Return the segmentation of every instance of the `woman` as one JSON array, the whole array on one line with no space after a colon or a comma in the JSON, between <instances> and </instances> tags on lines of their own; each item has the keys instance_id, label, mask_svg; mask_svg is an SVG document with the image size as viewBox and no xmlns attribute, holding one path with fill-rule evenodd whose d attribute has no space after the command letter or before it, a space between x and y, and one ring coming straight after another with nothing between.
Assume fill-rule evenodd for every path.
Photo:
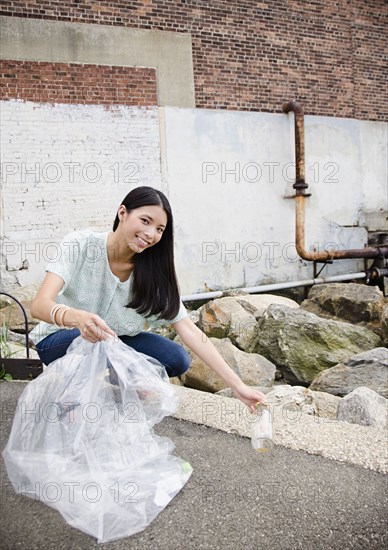
<instances>
[{"instance_id":1,"label":"woman","mask_svg":"<svg viewBox=\"0 0 388 550\"><path fill-rule=\"evenodd\" d=\"M180 299L174 264L173 247L173 218L169 202L163 193L150 187L138 187L130 192L124 199L118 210L111 233L95 233L87 230L71 233L62 241L59 256L46 267L47 274L31 307L31 314L42 321L30 334L42 361L47 364L64 355L71 342L80 335L88 341L94 343L118 335L122 341L137 351L155 358L164 365L169 376L177 376L187 371L190 365L190 357L183 347L161 336L144 331L146 321L160 320L171 323L184 343L208 365L232 390L234 394L254 413L256 402L265 402L265 395L246 386L227 364L207 337L190 319Z\"/></svg>"}]
</instances>

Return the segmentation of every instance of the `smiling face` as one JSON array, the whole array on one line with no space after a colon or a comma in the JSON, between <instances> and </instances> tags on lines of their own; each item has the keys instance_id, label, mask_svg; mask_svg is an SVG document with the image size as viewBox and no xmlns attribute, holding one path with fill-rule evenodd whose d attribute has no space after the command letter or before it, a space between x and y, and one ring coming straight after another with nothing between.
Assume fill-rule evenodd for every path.
<instances>
[{"instance_id":1,"label":"smiling face","mask_svg":"<svg viewBox=\"0 0 388 550\"><path fill-rule=\"evenodd\" d=\"M118 212L120 223L120 230L125 241L132 252L136 253L140 253L146 249L158 243L161 239L164 231L167 225L167 215L162 206L152 205L141 207L133 210L128 213L124 205L121 205Z\"/></svg>"}]
</instances>

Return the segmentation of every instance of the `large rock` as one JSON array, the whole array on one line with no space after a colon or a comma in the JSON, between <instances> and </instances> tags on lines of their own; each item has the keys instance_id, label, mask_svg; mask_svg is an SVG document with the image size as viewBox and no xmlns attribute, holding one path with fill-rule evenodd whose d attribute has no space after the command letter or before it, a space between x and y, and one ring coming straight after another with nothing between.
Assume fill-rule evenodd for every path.
<instances>
[{"instance_id":1,"label":"large rock","mask_svg":"<svg viewBox=\"0 0 388 550\"><path fill-rule=\"evenodd\" d=\"M257 354L249 354L242 351L237 348L227 339L220 340L215 338L209 338L226 362L247 385L256 386L273 386L276 367L271 362ZM212 370L197 356L190 350L186 348L190 354L192 359L190 369L180 378L186 386L204 391L216 392L227 387L221 378ZM179 337L175 341L182 343Z\"/></svg>"},{"instance_id":2,"label":"large rock","mask_svg":"<svg viewBox=\"0 0 388 550\"><path fill-rule=\"evenodd\" d=\"M232 297L249 295L249 293L244 290L236 288L237 289L228 289L222 292L222 297Z\"/></svg>"},{"instance_id":3,"label":"large rock","mask_svg":"<svg viewBox=\"0 0 388 550\"><path fill-rule=\"evenodd\" d=\"M367 387L358 387L342 399L339 405L337 418L342 421L379 428L386 430L388 427L388 400Z\"/></svg>"},{"instance_id":4,"label":"large rock","mask_svg":"<svg viewBox=\"0 0 388 550\"><path fill-rule=\"evenodd\" d=\"M363 386L368 388L387 398L388 398L388 350L382 347L358 354L339 364L319 374L314 380L310 386L310 390L318 390L330 393L334 395L345 396L357 388Z\"/></svg>"},{"instance_id":5,"label":"large rock","mask_svg":"<svg viewBox=\"0 0 388 550\"><path fill-rule=\"evenodd\" d=\"M19 305L13 300L4 295L0 295L0 325L5 324L10 330L24 333L25 329L23 313ZM29 326L28 329L29 331L37 325L39 321L31 317L30 309L32 302L36 295L40 287L40 283L37 283L15 289L10 292L19 302L21 302L26 312Z\"/></svg>"},{"instance_id":6,"label":"large rock","mask_svg":"<svg viewBox=\"0 0 388 550\"><path fill-rule=\"evenodd\" d=\"M352 283L334 283L332 284L323 284L312 287L309 293L308 298L302 302L301 307L308 311L324 317L330 316L353 323L378 323L382 314L385 303L384 295L377 286L367 286L362 284Z\"/></svg>"},{"instance_id":7,"label":"large rock","mask_svg":"<svg viewBox=\"0 0 388 550\"><path fill-rule=\"evenodd\" d=\"M242 296L237 299L240 305L247 311L254 315L255 319L257 320L261 318L268 307L273 304L283 305L288 307L297 309L300 307L298 303L293 300L288 298L275 295L267 294L251 294L253 295Z\"/></svg>"},{"instance_id":8,"label":"large rock","mask_svg":"<svg viewBox=\"0 0 388 550\"><path fill-rule=\"evenodd\" d=\"M271 391L267 393L267 400L279 408L277 414L282 414L283 417L291 422L298 422L302 413L313 415L323 419L336 420L339 403L342 398L319 392L312 391L308 388L299 386L279 385L274 387Z\"/></svg>"},{"instance_id":9,"label":"large rock","mask_svg":"<svg viewBox=\"0 0 388 550\"><path fill-rule=\"evenodd\" d=\"M10 291L9 293L17 299L24 305L24 302L32 302L36 295L40 287L41 283L34 283L26 286L17 288ZM16 303L12 299L0 294L0 309Z\"/></svg>"},{"instance_id":10,"label":"large rock","mask_svg":"<svg viewBox=\"0 0 388 550\"><path fill-rule=\"evenodd\" d=\"M235 297L226 297L218 300L210 301L200 308L199 327L207 336L215 338L226 338L228 335L230 327L232 314L242 311L243 316L245 313L236 301ZM245 316L248 320L251 317L245 314ZM223 308L219 306L223 304Z\"/></svg>"},{"instance_id":11,"label":"large rock","mask_svg":"<svg viewBox=\"0 0 388 550\"><path fill-rule=\"evenodd\" d=\"M283 304L292 308L299 308L298 304L292 300L274 295L268 295L264 294L256 295L247 295L249 294L230 297L223 297L207 303L200 310L199 326L209 337L224 338L229 338L233 344L245 351L249 348L257 321L261 318L268 306L274 303Z\"/></svg>"},{"instance_id":12,"label":"large rock","mask_svg":"<svg viewBox=\"0 0 388 550\"><path fill-rule=\"evenodd\" d=\"M156 320L151 322L146 321L145 326L145 330L152 332L152 333L160 335L171 340L172 340L178 335L172 324L167 323L164 321L158 321ZM189 311L188 309L188 316L194 324L198 326L199 318L199 310Z\"/></svg>"},{"instance_id":13,"label":"large rock","mask_svg":"<svg viewBox=\"0 0 388 550\"><path fill-rule=\"evenodd\" d=\"M381 318L381 334L383 341L384 345L388 345L388 305L386 305L382 313Z\"/></svg>"},{"instance_id":14,"label":"large rock","mask_svg":"<svg viewBox=\"0 0 388 550\"><path fill-rule=\"evenodd\" d=\"M271 305L265 312L255 328L255 334L248 351L258 353L266 357L275 364L283 373L286 380L292 383L310 384L319 373L363 351L376 347L381 340L377 335L363 327L354 326L347 323L324 319L302 309L295 309L278 305Z\"/></svg>"},{"instance_id":15,"label":"large rock","mask_svg":"<svg viewBox=\"0 0 388 550\"><path fill-rule=\"evenodd\" d=\"M313 391L313 396L316 409L315 412L316 416L330 420L334 420L337 419L338 408L342 398L338 396L333 395L329 393L318 391Z\"/></svg>"},{"instance_id":16,"label":"large rock","mask_svg":"<svg viewBox=\"0 0 388 550\"><path fill-rule=\"evenodd\" d=\"M6 307L0 308L0 322L1 324L5 323L10 330L17 332L25 332L25 326L24 317L21 309L15 302L14 305L10 305ZM22 304L25 310L27 316L28 324L28 331L32 330L39 322L38 320L33 318L30 311L32 300L30 301L23 301Z\"/></svg>"},{"instance_id":17,"label":"large rock","mask_svg":"<svg viewBox=\"0 0 388 550\"><path fill-rule=\"evenodd\" d=\"M280 415L286 420L294 423L299 421L301 413L305 413L329 420L337 420L337 414L339 403L342 399L336 396L322 392L314 391L304 387L287 385L277 385L270 388L259 386L252 387L256 390L266 394L268 402L275 408L273 414ZM229 388L216 392L217 395L233 398L234 394Z\"/></svg>"},{"instance_id":18,"label":"large rock","mask_svg":"<svg viewBox=\"0 0 388 550\"><path fill-rule=\"evenodd\" d=\"M313 396L313 392L307 388L299 386L279 385L273 388L266 396L269 403L278 407L278 413L282 414L283 418L287 418L292 422L298 420L299 413L315 414L315 408Z\"/></svg>"},{"instance_id":19,"label":"large rock","mask_svg":"<svg viewBox=\"0 0 388 550\"><path fill-rule=\"evenodd\" d=\"M214 393L218 395L230 398L235 398L235 396L230 388L225 388ZM264 386L250 386L251 388L264 394L268 394L273 388L272 386L268 387Z\"/></svg>"}]
</instances>

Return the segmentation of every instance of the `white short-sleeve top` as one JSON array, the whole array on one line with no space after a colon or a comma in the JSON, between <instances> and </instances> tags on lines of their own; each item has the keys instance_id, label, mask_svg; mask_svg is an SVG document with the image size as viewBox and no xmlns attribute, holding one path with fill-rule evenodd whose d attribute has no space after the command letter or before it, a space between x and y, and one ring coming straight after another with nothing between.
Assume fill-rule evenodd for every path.
<instances>
[{"instance_id":1,"label":"white short-sleeve top","mask_svg":"<svg viewBox=\"0 0 388 550\"><path fill-rule=\"evenodd\" d=\"M99 315L117 335L126 335L133 336L145 330L145 322L155 323L155 317L144 317L133 309L124 307L132 300L132 286L133 280L132 273L127 281L121 282L118 277L113 274L110 268L107 251L107 242L108 232L96 233L89 229L85 229L71 233L65 236L58 248L55 256L46 267L45 270L56 274L64 280L64 286L58 295L57 302L63 304ZM29 334L30 339L36 344L50 334L58 330L57 326L41 321ZM176 318L166 321L161 319L161 323L174 323L187 316L187 310L180 301L180 308Z\"/></svg>"}]
</instances>

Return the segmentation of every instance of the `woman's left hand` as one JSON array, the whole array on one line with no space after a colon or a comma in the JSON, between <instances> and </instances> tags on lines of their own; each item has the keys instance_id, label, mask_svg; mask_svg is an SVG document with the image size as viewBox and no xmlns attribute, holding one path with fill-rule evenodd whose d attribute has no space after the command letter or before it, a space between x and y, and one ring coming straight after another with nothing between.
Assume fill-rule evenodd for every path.
<instances>
[{"instance_id":1,"label":"woman's left hand","mask_svg":"<svg viewBox=\"0 0 388 550\"><path fill-rule=\"evenodd\" d=\"M268 405L265 394L254 389L244 384L237 388L232 390L233 394L245 404L247 405L251 413L255 413L257 403L259 402Z\"/></svg>"}]
</instances>

